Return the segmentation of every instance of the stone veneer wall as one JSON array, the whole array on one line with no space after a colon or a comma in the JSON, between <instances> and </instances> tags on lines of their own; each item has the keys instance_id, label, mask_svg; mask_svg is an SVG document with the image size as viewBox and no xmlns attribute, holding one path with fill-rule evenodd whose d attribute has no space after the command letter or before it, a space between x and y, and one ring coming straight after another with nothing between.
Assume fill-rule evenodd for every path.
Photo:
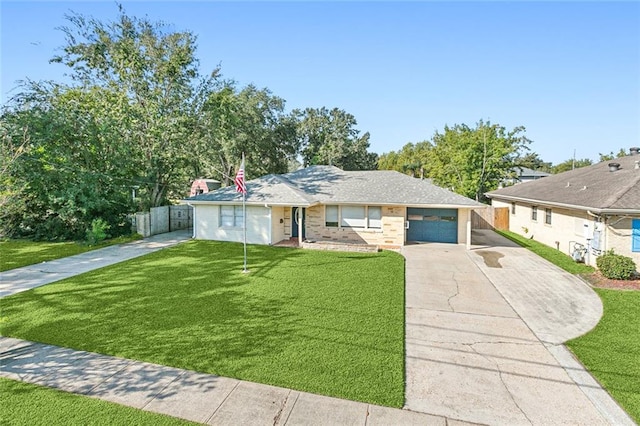
<instances>
[{"instance_id":1,"label":"stone veneer wall","mask_svg":"<svg viewBox=\"0 0 640 426\"><path fill-rule=\"evenodd\" d=\"M333 251L356 252L366 252L364 253L378 252L379 250L378 246L374 245L362 244L358 244L335 242L327 242L323 241L313 242L307 242L302 242L302 248L307 249L322 250Z\"/></svg>"},{"instance_id":2,"label":"stone veneer wall","mask_svg":"<svg viewBox=\"0 0 640 426\"><path fill-rule=\"evenodd\" d=\"M325 206L315 206L306 210L306 240L329 241L358 244L367 244L376 245L381 248L394 247L398 247L404 245L405 239L405 206L382 206L382 229L365 229L334 227L326 227L324 222L325 214Z\"/></svg>"}]
</instances>

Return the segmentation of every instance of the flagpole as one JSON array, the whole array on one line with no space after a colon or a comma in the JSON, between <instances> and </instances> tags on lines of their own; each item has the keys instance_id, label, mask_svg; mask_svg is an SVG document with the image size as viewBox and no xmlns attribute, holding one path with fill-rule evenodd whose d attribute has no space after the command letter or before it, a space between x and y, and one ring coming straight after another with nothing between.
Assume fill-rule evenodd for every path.
<instances>
[{"instance_id":1,"label":"flagpole","mask_svg":"<svg viewBox=\"0 0 640 426\"><path fill-rule=\"evenodd\" d=\"M246 273L248 272L247 267L247 258L246 235L246 188L243 192L243 241L244 257L243 272ZM243 151L242 156L242 164L245 165L245 155ZM246 177L246 172L245 175Z\"/></svg>"}]
</instances>

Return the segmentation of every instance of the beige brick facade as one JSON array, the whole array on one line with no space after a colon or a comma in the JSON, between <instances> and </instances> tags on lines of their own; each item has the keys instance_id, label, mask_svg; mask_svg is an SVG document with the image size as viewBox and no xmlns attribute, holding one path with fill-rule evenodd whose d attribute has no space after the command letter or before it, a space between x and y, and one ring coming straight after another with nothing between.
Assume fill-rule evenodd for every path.
<instances>
[{"instance_id":1,"label":"beige brick facade","mask_svg":"<svg viewBox=\"0 0 640 426\"><path fill-rule=\"evenodd\" d=\"M533 239L570 255L576 241L587 246L587 238L592 238L598 219L588 214L586 211L573 210L537 205L537 220L532 220L532 204L515 203L515 213L512 213L512 203L494 199L491 204L495 207L508 207L510 211L509 226L510 231ZM630 257L635 261L636 265L640 267L640 253L631 251L631 219L614 217L606 217L606 225L603 232L601 248L605 250L614 249L616 253ZM551 208L551 224L545 223L545 208ZM595 255L591 254L588 259L589 263L595 267Z\"/></svg>"},{"instance_id":2,"label":"beige brick facade","mask_svg":"<svg viewBox=\"0 0 640 426\"><path fill-rule=\"evenodd\" d=\"M306 229L306 239L311 240L345 242L359 244L371 244L380 246L381 248L392 247L399 247L404 245L405 232L404 228L405 222L405 206L382 206L382 229L366 229L339 227L326 227L324 219L325 217L325 207L321 205L306 209L306 217L305 221Z\"/></svg>"},{"instance_id":3,"label":"beige brick facade","mask_svg":"<svg viewBox=\"0 0 640 426\"><path fill-rule=\"evenodd\" d=\"M633 252L631 247L632 245L632 219L614 216L609 218L608 217L607 236L607 249L613 249L616 253L631 257L635 262L637 269L640 269L640 252Z\"/></svg>"}]
</instances>

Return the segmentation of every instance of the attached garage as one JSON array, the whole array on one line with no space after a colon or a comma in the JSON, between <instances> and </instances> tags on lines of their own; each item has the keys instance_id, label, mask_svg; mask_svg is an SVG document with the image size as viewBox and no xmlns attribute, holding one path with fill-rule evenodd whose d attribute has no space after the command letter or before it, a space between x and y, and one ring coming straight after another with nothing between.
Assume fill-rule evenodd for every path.
<instances>
[{"instance_id":1,"label":"attached garage","mask_svg":"<svg viewBox=\"0 0 640 426\"><path fill-rule=\"evenodd\" d=\"M437 209L415 208L407 208L407 218L409 226L407 230L407 241L426 242L458 243L458 209Z\"/></svg>"}]
</instances>

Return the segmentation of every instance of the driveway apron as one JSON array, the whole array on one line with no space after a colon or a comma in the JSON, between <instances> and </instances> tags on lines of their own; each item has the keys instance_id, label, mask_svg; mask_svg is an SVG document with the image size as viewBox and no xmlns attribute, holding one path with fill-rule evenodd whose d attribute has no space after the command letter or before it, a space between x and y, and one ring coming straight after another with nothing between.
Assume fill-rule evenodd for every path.
<instances>
[{"instance_id":1,"label":"driveway apron","mask_svg":"<svg viewBox=\"0 0 640 426\"><path fill-rule=\"evenodd\" d=\"M603 310L596 295L582 283L567 279L561 271L544 261L538 262L522 253L527 251L501 240L493 241L489 235L469 252L462 245L440 244L409 245L403 248L406 264L406 409L477 423L513 425L528 424L584 424L595 425L613 423L612 416L586 396L584 388L591 386L597 391L603 392L594 380L579 387L545 342L560 343L587 331L596 324ZM536 293L548 293L554 285L566 286L565 290L540 298ZM623 413L616 421L633 424ZM621 409L605 395L613 411ZM495 274L496 262L507 267ZM519 262L533 268L518 271ZM584 314L582 307L587 311L586 318L576 319ZM557 311L564 311L572 309L560 316ZM579 365L574 369L584 372ZM558 323L557 332L552 327Z\"/></svg>"}]
</instances>

